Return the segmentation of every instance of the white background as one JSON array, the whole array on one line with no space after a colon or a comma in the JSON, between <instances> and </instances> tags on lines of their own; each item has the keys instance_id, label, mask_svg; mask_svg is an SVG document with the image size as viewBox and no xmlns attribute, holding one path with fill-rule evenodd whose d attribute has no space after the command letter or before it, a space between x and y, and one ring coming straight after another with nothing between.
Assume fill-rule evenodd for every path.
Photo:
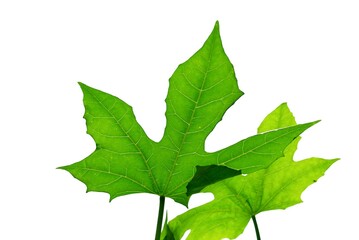
<instances>
[{"instance_id":1,"label":"white background","mask_svg":"<svg viewBox=\"0 0 359 240\"><path fill-rule=\"evenodd\" d=\"M358 1L332 0L210 1L162 1L152 0L130 1L0 1L0 230L0 240L27 239L50 240L77 239L153 239L159 198L145 193L121 197L109 203L107 193L85 193L85 186L65 172L54 168L81 160L94 150L95 144L86 131L83 116L82 94L77 84L78 80L117 96L132 105L139 122L153 140L160 140L164 127L165 98L168 86L168 79L178 65L200 48L214 26L215 21L219 19L224 47L235 68L240 88L246 93L226 114L223 120L209 137L206 145L208 150L220 149L253 134L263 117L282 102L287 102L300 123L321 119L323 121L305 133L296 157L300 159L311 156L329 158L342 157L321 179L303 194L304 203L288 209L263 213L257 217L264 240L335 239L359 239L357 228L358 208L358 143L359 17ZM168 199L166 204L170 219L186 209ZM244 234L237 239L254 240L255 236L251 222ZM196 197L190 205L202 200L206 197Z\"/></svg>"}]
</instances>

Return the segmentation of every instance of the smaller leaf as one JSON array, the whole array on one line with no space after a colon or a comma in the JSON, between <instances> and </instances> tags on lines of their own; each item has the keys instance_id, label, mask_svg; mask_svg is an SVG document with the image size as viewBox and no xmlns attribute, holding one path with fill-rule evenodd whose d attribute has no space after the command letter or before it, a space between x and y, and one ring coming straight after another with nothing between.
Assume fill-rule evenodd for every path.
<instances>
[{"instance_id":1,"label":"smaller leaf","mask_svg":"<svg viewBox=\"0 0 359 240\"><path fill-rule=\"evenodd\" d=\"M339 159L326 160L319 158L311 158L297 162L293 161L293 157L300 139L298 136L285 150L283 156L273 163L266 169L262 170L243 176L242 175L226 179L209 186L202 190L202 192L212 192L216 198L213 201L196 208L190 210L170 221L169 225L176 239L180 239L187 230L192 229L187 240L219 240L225 238L233 239L242 233L252 216L264 211L278 209L283 209L296 204L302 202L300 197L303 191L309 186L318 180L331 165ZM269 131L273 128L278 128L285 127L296 124L295 119L286 104L282 104L265 118L257 132Z\"/></svg>"},{"instance_id":2,"label":"smaller leaf","mask_svg":"<svg viewBox=\"0 0 359 240\"><path fill-rule=\"evenodd\" d=\"M161 233L161 235L160 240L175 240L174 236L168 225L168 215L166 212L166 216L163 229Z\"/></svg>"}]
</instances>

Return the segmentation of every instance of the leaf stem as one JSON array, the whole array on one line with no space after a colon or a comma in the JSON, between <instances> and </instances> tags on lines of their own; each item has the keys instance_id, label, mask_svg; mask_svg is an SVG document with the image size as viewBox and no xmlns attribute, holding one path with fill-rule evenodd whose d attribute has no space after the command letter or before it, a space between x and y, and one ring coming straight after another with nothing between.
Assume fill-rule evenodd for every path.
<instances>
[{"instance_id":1,"label":"leaf stem","mask_svg":"<svg viewBox=\"0 0 359 240\"><path fill-rule=\"evenodd\" d=\"M255 215L253 215L252 218L254 225L256 234L257 240L261 240L260 234L258 226Z\"/></svg>"},{"instance_id":2,"label":"leaf stem","mask_svg":"<svg viewBox=\"0 0 359 240\"><path fill-rule=\"evenodd\" d=\"M165 198L164 196L160 196L159 210L158 213L157 226L156 231L155 240L160 240L161 233L162 227L163 216L164 212Z\"/></svg>"}]
</instances>

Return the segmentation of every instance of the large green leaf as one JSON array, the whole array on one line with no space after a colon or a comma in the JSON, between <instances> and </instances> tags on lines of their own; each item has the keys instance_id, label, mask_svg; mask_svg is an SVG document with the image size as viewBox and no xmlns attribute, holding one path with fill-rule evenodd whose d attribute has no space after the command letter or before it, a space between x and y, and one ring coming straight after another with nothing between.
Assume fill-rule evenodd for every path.
<instances>
[{"instance_id":1,"label":"large green leaf","mask_svg":"<svg viewBox=\"0 0 359 240\"><path fill-rule=\"evenodd\" d=\"M284 156L273 163L266 169L257 171L246 176L236 176L216 183L205 188L202 192L212 192L216 198L212 201L199 207L190 210L170 221L169 226L172 233L176 239L180 239L187 230L192 229L187 240L219 240L225 238L233 239L242 233L247 224L252 217L263 211L278 209L283 209L301 202L301 193L310 185L318 180L324 173L337 159L330 160L326 160L319 158L311 158L297 162L293 161L293 156L296 150L300 138L298 137L285 149ZM291 126L296 124L293 116L286 104L282 104L275 110L267 116L258 129L259 133L276 128Z\"/></svg>"},{"instance_id":2,"label":"large green leaf","mask_svg":"<svg viewBox=\"0 0 359 240\"><path fill-rule=\"evenodd\" d=\"M144 192L169 197L182 204L187 205L188 199L186 186L193 177L197 166L218 165L226 166L247 173L255 171L266 167L282 155L285 147L304 131L316 122L303 124L257 135L243 140L225 149L212 153L206 152L204 148L206 138L221 119L227 109L243 94L238 88L233 67L223 49L219 32L218 22L201 49L185 62L178 67L170 79L170 83L166 102L167 106L166 115L167 121L164 135L161 141L157 143L150 139L136 120L131 107L120 99L80 83L84 96L85 116L88 132L93 138L96 143L96 150L82 161L60 168L67 170L76 178L86 184L88 191L106 192L110 194L110 199L127 194Z\"/></svg>"}]
</instances>

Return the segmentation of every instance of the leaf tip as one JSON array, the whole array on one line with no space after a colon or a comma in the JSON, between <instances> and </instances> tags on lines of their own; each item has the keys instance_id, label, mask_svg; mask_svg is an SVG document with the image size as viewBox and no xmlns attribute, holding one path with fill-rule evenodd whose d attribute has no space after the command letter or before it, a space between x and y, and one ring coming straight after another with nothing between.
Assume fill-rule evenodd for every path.
<instances>
[{"instance_id":1,"label":"leaf tip","mask_svg":"<svg viewBox=\"0 0 359 240\"><path fill-rule=\"evenodd\" d=\"M115 195L110 194L109 203L110 203L117 197Z\"/></svg>"},{"instance_id":2,"label":"leaf tip","mask_svg":"<svg viewBox=\"0 0 359 240\"><path fill-rule=\"evenodd\" d=\"M87 88L89 88L87 85L81 82L78 82L78 84L82 90L83 91Z\"/></svg>"},{"instance_id":3,"label":"leaf tip","mask_svg":"<svg viewBox=\"0 0 359 240\"><path fill-rule=\"evenodd\" d=\"M214 33L219 34L219 30L220 26L219 27L219 23L218 19L215 23L212 33L213 34Z\"/></svg>"},{"instance_id":4,"label":"leaf tip","mask_svg":"<svg viewBox=\"0 0 359 240\"><path fill-rule=\"evenodd\" d=\"M284 103L281 103L279 107L288 107L288 103L286 102L282 102Z\"/></svg>"},{"instance_id":5,"label":"leaf tip","mask_svg":"<svg viewBox=\"0 0 359 240\"><path fill-rule=\"evenodd\" d=\"M313 125L317 124L318 123L322 121L320 120L315 120L317 121L313 121L312 124Z\"/></svg>"},{"instance_id":6,"label":"leaf tip","mask_svg":"<svg viewBox=\"0 0 359 240\"><path fill-rule=\"evenodd\" d=\"M307 129L315 125L321 121L322 120L315 120L317 121L313 121L308 123L302 124L298 124L301 125L305 125L306 126L306 130Z\"/></svg>"},{"instance_id":7,"label":"leaf tip","mask_svg":"<svg viewBox=\"0 0 359 240\"><path fill-rule=\"evenodd\" d=\"M67 170L67 166L59 166L61 167L57 167L56 170Z\"/></svg>"},{"instance_id":8,"label":"leaf tip","mask_svg":"<svg viewBox=\"0 0 359 240\"><path fill-rule=\"evenodd\" d=\"M339 158L336 158L328 160L330 161L329 167L328 168L335 163L340 160L342 159Z\"/></svg>"},{"instance_id":9,"label":"leaf tip","mask_svg":"<svg viewBox=\"0 0 359 240\"><path fill-rule=\"evenodd\" d=\"M85 88L86 86L87 88L87 85L81 82L77 82L81 89Z\"/></svg>"}]
</instances>

